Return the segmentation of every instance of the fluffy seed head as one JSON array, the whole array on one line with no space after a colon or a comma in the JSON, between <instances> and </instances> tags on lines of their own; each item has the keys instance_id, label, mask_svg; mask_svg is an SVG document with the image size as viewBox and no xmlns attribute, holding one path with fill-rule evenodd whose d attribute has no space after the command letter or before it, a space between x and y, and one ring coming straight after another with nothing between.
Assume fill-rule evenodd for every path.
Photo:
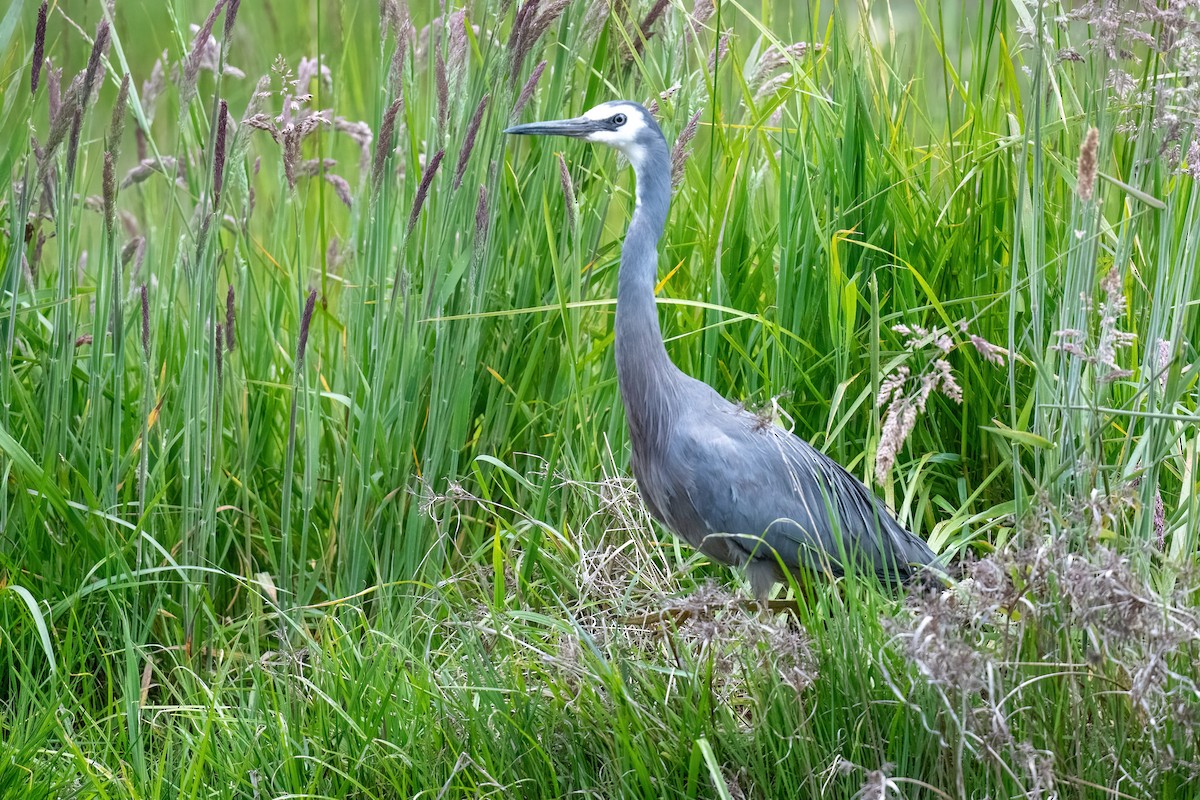
<instances>
[{"instance_id":1,"label":"fluffy seed head","mask_svg":"<svg viewBox=\"0 0 1200 800\"><path fill-rule=\"evenodd\" d=\"M1077 174L1077 191L1079 196L1083 201L1088 202L1093 198L1098 165L1097 157L1098 143L1098 130L1092 126L1088 131L1081 146Z\"/></svg>"},{"instance_id":2,"label":"fluffy seed head","mask_svg":"<svg viewBox=\"0 0 1200 800\"><path fill-rule=\"evenodd\" d=\"M1005 358L1008 354L1007 349L994 344L980 336L973 334L969 334L969 340L982 357L989 362L997 366L1004 366L1005 362Z\"/></svg>"},{"instance_id":3,"label":"fluffy seed head","mask_svg":"<svg viewBox=\"0 0 1200 800\"><path fill-rule=\"evenodd\" d=\"M687 159L690 152L689 145L697 131L702 110L697 110L692 116L679 135L671 152L671 178L672 186L678 186L682 180Z\"/></svg>"}]
</instances>

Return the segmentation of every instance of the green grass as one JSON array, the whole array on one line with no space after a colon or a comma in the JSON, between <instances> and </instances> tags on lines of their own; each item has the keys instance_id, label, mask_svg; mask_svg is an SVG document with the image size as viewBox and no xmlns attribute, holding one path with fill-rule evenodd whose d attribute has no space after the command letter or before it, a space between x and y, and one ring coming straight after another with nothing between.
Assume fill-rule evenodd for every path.
<instances>
[{"instance_id":1,"label":"green grass","mask_svg":"<svg viewBox=\"0 0 1200 800\"><path fill-rule=\"evenodd\" d=\"M50 137L48 75L29 93L37 2L16 0L0 18L0 354L0 797L237 797L1193 797L1200 789L1200 614L1197 595L1197 252L1200 212L1190 161L1192 91L1180 66L1200 49L1195 33L1140 19L1115 26L1137 58L1105 53L1099 26L1001 2L964 16L956 3L719 4L715 15L693 28L690 3L672 2L642 48L638 24L653 4L570 3L514 66L516 2L471 2L465 45L419 4L397 74L395 30L382 37L376 3L243 3L229 40L218 17L212 59L246 75L202 73L190 98L177 85L205 4L121 1L74 156L69 133L40 172L35 153ZM701 112L665 236L660 313L672 358L734 400L765 408L874 487L912 531L974 565L954 593L894 599L852 579L806 586L798 617L766 618L736 602L741 580L652 525L633 493L612 355L612 296L633 176L613 154L573 142L504 140L522 86L542 60L547 66L519 120L565 117L617 96L658 104L669 139ZM376 139L365 151L330 123L302 139L299 160L319 159L291 187L281 144L243 121L259 75L271 78L262 125L281 114L281 88L307 56L330 72L288 92L313 95L301 107L368 124ZM907 398L946 360L963 400L932 392L893 466L875 475L889 410L875 405L883 381L908 368ZM68 82L86 64L101 10L92 2L51 3L45 51ZM109 230L102 197L106 149L119 182L143 158L183 165L118 189ZM765 94L756 69L770 46L816 44L776 69L795 75ZM1097 127L1099 174L1091 200L1077 186L1081 142ZM220 205L212 204L219 100L231 111ZM124 71L133 76L123 138L113 141L109 121ZM150 104L144 86L164 49L166 89ZM455 185L472 115L486 94L482 122ZM403 96L390 147L377 147L386 113ZM892 329L899 324L946 333L949 347ZM970 343L973 334L1009 351L999 366ZM447 103L439 112L438 47L446 50ZM1129 34L1136 29L1175 43L1162 52ZM725 30L733 33L715 71L706 66ZM445 154L420 203L422 177L440 151ZM323 171L350 182L350 209ZM1129 72L1130 92L1108 86L1113 69ZM316 299L301 352L305 302Z\"/></svg>"}]
</instances>

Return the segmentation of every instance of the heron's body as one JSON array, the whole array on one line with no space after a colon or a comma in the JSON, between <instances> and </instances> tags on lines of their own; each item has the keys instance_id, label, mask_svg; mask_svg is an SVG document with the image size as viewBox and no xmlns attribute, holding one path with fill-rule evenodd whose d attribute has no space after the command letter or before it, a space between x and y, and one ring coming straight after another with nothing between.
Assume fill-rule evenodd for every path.
<instances>
[{"instance_id":1,"label":"heron's body","mask_svg":"<svg viewBox=\"0 0 1200 800\"><path fill-rule=\"evenodd\" d=\"M641 496L655 519L713 559L746 568L755 594L762 598L783 575L780 566L842 574L850 564L889 583L906 580L920 566L936 561L928 546L896 522L883 505L862 483L806 442L721 397L713 388L681 372L668 357L659 326L654 292L658 262L657 250L670 204L670 161L665 139L652 117L638 104L620 101L599 106L576 120L518 126L508 132L568 135L609 144L625 152L636 173L636 203L623 248L618 283L615 342L617 372L632 442L632 466Z\"/></svg>"}]
</instances>

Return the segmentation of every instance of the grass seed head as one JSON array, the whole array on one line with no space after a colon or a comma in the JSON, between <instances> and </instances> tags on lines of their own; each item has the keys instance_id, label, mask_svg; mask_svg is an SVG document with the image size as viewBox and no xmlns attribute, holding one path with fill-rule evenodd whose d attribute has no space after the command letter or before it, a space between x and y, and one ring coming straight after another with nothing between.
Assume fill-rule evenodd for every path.
<instances>
[{"instance_id":1,"label":"grass seed head","mask_svg":"<svg viewBox=\"0 0 1200 800\"><path fill-rule=\"evenodd\" d=\"M343 256L341 252L341 246L339 238L335 235L330 238L325 255L325 265L327 270L331 273L336 273L343 260Z\"/></svg>"},{"instance_id":2,"label":"grass seed head","mask_svg":"<svg viewBox=\"0 0 1200 800\"><path fill-rule=\"evenodd\" d=\"M48 9L48 0L43 0L39 7L35 32L33 56L31 62L31 76L30 80L31 94L36 94L39 84L41 71L43 67L45 39Z\"/></svg>"},{"instance_id":3,"label":"grass seed head","mask_svg":"<svg viewBox=\"0 0 1200 800\"><path fill-rule=\"evenodd\" d=\"M643 19L638 29L638 35L633 38L633 52L640 56L644 50L645 45L655 34L654 27L670 4L670 0L656 0Z\"/></svg>"},{"instance_id":4,"label":"grass seed head","mask_svg":"<svg viewBox=\"0 0 1200 800\"><path fill-rule=\"evenodd\" d=\"M213 184L213 209L219 209L220 205L226 157L227 141L227 128L229 117L227 103L223 98L219 104L217 124L216 139L214 149Z\"/></svg>"},{"instance_id":5,"label":"grass seed head","mask_svg":"<svg viewBox=\"0 0 1200 800\"><path fill-rule=\"evenodd\" d=\"M140 287L141 323L141 339L144 357L149 361L150 353L150 317L148 299L148 294L146 284L142 283Z\"/></svg>"},{"instance_id":6,"label":"grass seed head","mask_svg":"<svg viewBox=\"0 0 1200 800\"><path fill-rule=\"evenodd\" d=\"M179 84L181 114L195 96L201 66L217 17L225 6L226 0L217 0L210 13L195 34L190 50L184 61Z\"/></svg>"},{"instance_id":7,"label":"grass seed head","mask_svg":"<svg viewBox=\"0 0 1200 800\"><path fill-rule=\"evenodd\" d=\"M420 213L427 198L428 192L434 177L444 157L444 150L439 150L433 157L423 172L414 200L407 226L407 234L411 234L418 220Z\"/></svg>"},{"instance_id":8,"label":"grass seed head","mask_svg":"<svg viewBox=\"0 0 1200 800\"><path fill-rule=\"evenodd\" d=\"M1092 127L1088 131L1081 146L1077 172L1077 192L1080 198L1085 202L1091 201L1093 197L1098 166L1097 156L1098 146L1098 128Z\"/></svg>"},{"instance_id":9,"label":"grass seed head","mask_svg":"<svg viewBox=\"0 0 1200 800\"><path fill-rule=\"evenodd\" d=\"M694 0L692 11L685 18L685 38L689 46L693 40L699 40L705 33L705 25L715 14L714 0Z\"/></svg>"},{"instance_id":10,"label":"grass seed head","mask_svg":"<svg viewBox=\"0 0 1200 800\"><path fill-rule=\"evenodd\" d=\"M147 120L152 120L155 114L158 98L165 92L166 84L165 64L169 58L165 49L153 65L150 76L142 84L140 99L144 114Z\"/></svg>"},{"instance_id":11,"label":"grass seed head","mask_svg":"<svg viewBox=\"0 0 1200 800\"><path fill-rule=\"evenodd\" d=\"M565 160L559 152L557 158L559 166L560 181L564 197L568 228L573 228L575 221L575 199L573 185Z\"/></svg>"},{"instance_id":12,"label":"grass seed head","mask_svg":"<svg viewBox=\"0 0 1200 800\"><path fill-rule=\"evenodd\" d=\"M457 91L466 72L469 45L467 32L468 26L465 9L460 9L450 14L447 24L448 32L447 58L451 90Z\"/></svg>"},{"instance_id":13,"label":"grass seed head","mask_svg":"<svg viewBox=\"0 0 1200 800\"><path fill-rule=\"evenodd\" d=\"M48 110L49 119L53 121L57 116L61 107L61 80L64 69L60 67L54 68L50 59L46 59L47 72Z\"/></svg>"},{"instance_id":14,"label":"grass seed head","mask_svg":"<svg viewBox=\"0 0 1200 800\"><path fill-rule=\"evenodd\" d=\"M101 71L101 61L108 48L110 35L110 30L107 20L101 20L97 27L85 72L84 85L84 91L81 97L81 102L85 104L89 102L92 91L95 87L95 82Z\"/></svg>"},{"instance_id":15,"label":"grass seed head","mask_svg":"<svg viewBox=\"0 0 1200 800\"><path fill-rule=\"evenodd\" d=\"M120 152L120 146L124 131L128 101L130 80L129 74L125 73L122 78L117 98L114 104L109 130L107 148L115 154Z\"/></svg>"},{"instance_id":16,"label":"grass seed head","mask_svg":"<svg viewBox=\"0 0 1200 800\"><path fill-rule=\"evenodd\" d=\"M710 75L714 74L727 53L731 33L725 32L719 38L716 46L711 52L707 64L707 71Z\"/></svg>"},{"instance_id":17,"label":"grass seed head","mask_svg":"<svg viewBox=\"0 0 1200 800\"><path fill-rule=\"evenodd\" d=\"M122 248L120 255L120 260L123 268L128 266L132 261L137 260L136 266L140 266L140 261L144 254L145 240L144 236L135 236L126 242Z\"/></svg>"},{"instance_id":18,"label":"grass seed head","mask_svg":"<svg viewBox=\"0 0 1200 800\"><path fill-rule=\"evenodd\" d=\"M903 797L896 784L888 775L894 769L894 765L890 763L883 763L878 770L866 770L864 781L855 797L859 800L889 800Z\"/></svg>"},{"instance_id":19,"label":"grass seed head","mask_svg":"<svg viewBox=\"0 0 1200 800\"><path fill-rule=\"evenodd\" d=\"M227 289L226 297L225 320L225 340L227 348L231 353L236 347L236 317L235 294L234 286L230 284Z\"/></svg>"},{"instance_id":20,"label":"grass seed head","mask_svg":"<svg viewBox=\"0 0 1200 800\"><path fill-rule=\"evenodd\" d=\"M401 8L397 0L380 0L380 39L385 41L390 32L399 30L403 20Z\"/></svg>"},{"instance_id":21,"label":"grass seed head","mask_svg":"<svg viewBox=\"0 0 1200 800\"><path fill-rule=\"evenodd\" d=\"M446 63L441 46L435 52L435 77L437 122L439 132L445 132L449 111L449 86Z\"/></svg>"},{"instance_id":22,"label":"grass seed head","mask_svg":"<svg viewBox=\"0 0 1200 800\"><path fill-rule=\"evenodd\" d=\"M241 0L229 0L229 4L226 12L223 33L223 40L227 47L231 36L232 31L240 6Z\"/></svg>"},{"instance_id":23,"label":"grass seed head","mask_svg":"<svg viewBox=\"0 0 1200 800\"><path fill-rule=\"evenodd\" d=\"M903 388L899 388L894 391L882 424L876 451L875 478L878 484L884 483L900 451L915 426L918 410L912 398L905 394Z\"/></svg>"},{"instance_id":24,"label":"grass seed head","mask_svg":"<svg viewBox=\"0 0 1200 800\"><path fill-rule=\"evenodd\" d=\"M223 366L225 347L223 329L222 325L217 325L215 329L215 361L217 382L219 387L222 380L223 372Z\"/></svg>"},{"instance_id":25,"label":"grass seed head","mask_svg":"<svg viewBox=\"0 0 1200 800\"><path fill-rule=\"evenodd\" d=\"M987 361L997 366L1004 366L1006 356L1008 356L1008 350L1002 347L993 344L984 338L974 334L969 334L969 340L979 354Z\"/></svg>"},{"instance_id":26,"label":"grass seed head","mask_svg":"<svg viewBox=\"0 0 1200 800\"><path fill-rule=\"evenodd\" d=\"M376 193L381 185L387 158L391 151L397 117L403 104L403 97L396 97L385 112L380 126L379 135L375 145L375 153L372 165L372 185Z\"/></svg>"},{"instance_id":27,"label":"grass seed head","mask_svg":"<svg viewBox=\"0 0 1200 800\"><path fill-rule=\"evenodd\" d=\"M475 248L477 253L481 253L485 241L487 236L489 219L488 202L488 196L486 186L481 183L475 212Z\"/></svg>"},{"instance_id":28,"label":"grass seed head","mask_svg":"<svg viewBox=\"0 0 1200 800\"><path fill-rule=\"evenodd\" d=\"M298 117L295 121L287 123L279 133L283 148L283 161L286 178L290 188L294 190L297 179L302 176L305 163L302 159L302 144L304 139L319 128L321 124L328 124L323 112L315 114L306 114Z\"/></svg>"},{"instance_id":29,"label":"grass seed head","mask_svg":"<svg viewBox=\"0 0 1200 800\"><path fill-rule=\"evenodd\" d=\"M1186 160L1181 163L1180 168L1182 172L1190 177L1194 181L1200 180L1200 139L1193 139L1187 150L1186 156Z\"/></svg>"},{"instance_id":30,"label":"grass seed head","mask_svg":"<svg viewBox=\"0 0 1200 800\"><path fill-rule=\"evenodd\" d=\"M334 188L335 193L341 202L348 208L353 208L353 192L347 180L341 176L331 172L324 172L323 178Z\"/></svg>"},{"instance_id":31,"label":"grass seed head","mask_svg":"<svg viewBox=\"0 0 1200 800\"><path fill-rule=\"evenodd\" d=\"M336 116L333 122L334 130L344 134L354 141L360 149L359 169L364 175L371 166L372 146L374 136L369 125L363 121L352 122L341 116Z\"/></svg>"},{"instance_id":32,"label":"grass seed head","mask_svg":"<svg viewBox=\"0 0 1200 800\"><path fill-rule=\"evenodd\" d=\"M67 174L72 174L74 167L74 161L79 148L79 131L83 124L84 92L84 75L80 72L67 88L66 95L59 109L58 119L50 125L50 133L46 145L46 161L50 158L63 142L67 139Z\"/></svg>"},{"instance_id":33,"label":"grass seed head","mask_svg":"<svg viewBox=\"0 0 1200 800\"><path fill-rule=\"evenodd\" d=\"M409 47L414 35L414 29L408 14L407 7L402 1L394 5L396 15L391 24L395 38L395 45L389 65L387 83L388 89L393 96L399 97L403 89L403 79L404 67Z\"/></svg>"},{"instance_id":34,"label":"grass seed head","mask_svg":"<svg viewBox=\"0 0 1200 800\"><path fill-rule=\"evenodd\" d=\"M150 158L142 160L139 164L129 170L122 179L120 186L122 190L145 181L154 174L161 171L168 176L175 177L181 174L182 166L173 156L165 155L158 159Z\"/></svg>"},{"instance_id":35,"label":"grass seed head","mask_svg":"<svg viewBox=\"0 0 1200 800\"><path fill-rule=\"evenodd\" d=\"M549 0L543 8L542 0L525 0L516 10L509 41L510 73L511 81L515 86L526 58L541 37L566 9L572 0Z\"/></svg>"},{"instance_id":36,"label":"grass seed head","mask_svg":"<svg viewBox=\"0 0 1200 800\"><path fill-rule=\"evenodd\" d=\"M532 97L538 82L546 68L547 62L543 59L534 69L520 91L512 113L512 119L517 119L525 106Z\"/></svg>"},{"instance_id":37,"label":"grass seed head","mask_svg":"<svg viewBox=\"0 0 1200 800\"><path fill-rule=\"evenodd\" d=\"M97 27L89 57L78 94L71 104L64 103L60 113L70 113L69 139L67 154L67 175L73 175L78 154L80 136L82 131L83 117L96 85L96 79L100 75L102 58L109 44L109 26L106 20L101 20ZM54 140L54 128L52 124L51 139ZM54 149L48 146L47 151L48 156Z\"/></svg>"},{"instance_id":38,"label":"grass seed head","mask_svg":"<svg viewBox=\"0 0 1200 800\"><path fill-rule=\"evenodd\" d=\"M106 150L103 154L102 185L103 209L106 233L111 237L115 230L115 218L116 182L115 177L114 154L110 151Z\"/></svg>"},{"instance_id":39,"label":"grass seed head","mask_svg":"<svg viewBox=\"0 0 1200 800\"><path fill-rule=\"evenodd\" d=\"M690 151L689 146L698 129L698 125L703 109L695 111L677 138L671 152L671 182L673 187L679 185L682 181L686 164Z\"/></svg>"},{"instance_id":40,"label":"grass seed head","mask_svg":"<svg viewBox=\"0 0 1200 800\"><path fill-rule=\"evenodd\" d=\"M312 316L314 309L317 292L314 287L308 294L302 315L297 347L296 368L297 373L303 367Z\"/></svg>"},{"instance_id":41,"label":"grass seed head","mask_svg":"<svg viewBox=\"0 0 1200 800\"><path fill-rule=\"evenodd\" d=\"M984 685L986 657L963 637L963 632L971 629L966 618L951 595L934 590L910 593L908 600L912 616L907 623L900 618L885 620L885 626L902 642L909 657L929 682L967 695L979 691Z\"/></svg>"},{"instance_id":42,"label":"grass seed head","mask_svg":"<svg viewBox=\"0 0 1200 800\"><path fill-rule=\"evenodd\" d=\"M1104 296L1100 308L1099 338L1097 344L1094 362L1108 369L1100 375L1102 382L1111 382L1128 377L1133 373L1129 370L1122 368L1117 362L1118 351L1131 346L1135 339L1135 335L1120 329L1119 325L1126 311L1126 299L1124 291L1122 272L1114 266L1106 274L1100 283Z\"/></svg>"},{"instance_id":43,"label":"grass seed head","mask_svg":"<svg viewBox=\"0 0 1200 800\"><path fill-rule=\"evenodd\" d=\"M482 119L483 114L490 99L490 94L485 94L479 102L469 122L456 166L452 188L457 190L461 184L476 138Z\"/></svg>"}]
</instances>

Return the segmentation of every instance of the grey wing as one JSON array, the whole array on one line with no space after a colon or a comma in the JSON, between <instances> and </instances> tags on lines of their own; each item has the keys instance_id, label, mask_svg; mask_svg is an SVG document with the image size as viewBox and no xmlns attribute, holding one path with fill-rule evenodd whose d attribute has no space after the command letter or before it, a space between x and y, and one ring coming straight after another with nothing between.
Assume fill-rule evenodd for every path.
<instances>
[{"instance_id":1,"label":"grey wing","mask_svg":"<svg viewBox=\"0 0 1200 800\"><path fill-rule=\"evenodd\" d=\"M674 439L679 464L685 464L685 491L695 526L741 551L742 560L779 557L786 565L843 574L848 560L858 568L873 571L884 581L908 578L913 573L913 565L934 563L935 556L926 544L897 523L878 498L842 467L803 440L730 405L728 411L703 417L681 427Z\"/></svg>"}]
</instances>

